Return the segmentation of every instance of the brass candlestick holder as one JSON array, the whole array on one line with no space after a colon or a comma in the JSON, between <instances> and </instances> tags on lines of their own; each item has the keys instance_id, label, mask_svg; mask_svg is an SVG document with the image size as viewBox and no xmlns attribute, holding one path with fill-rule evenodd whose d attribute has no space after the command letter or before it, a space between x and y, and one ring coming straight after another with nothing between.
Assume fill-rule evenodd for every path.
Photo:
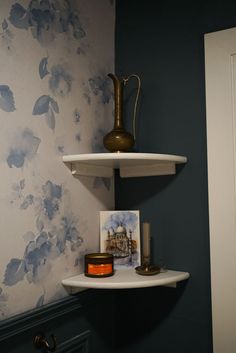
<instances>
[{"instance_id":1,"label":"brass candlestick holder","mask_svg":"<svg viewBox=\"0 0 236 353\"><path fill-rule=\"evenodd\" d=\"M155 275L161 272L161 268L158 266L152 265L151 262L150 248L151 246L150 227L150 223L143 223L143 235L142 254L142 265L135 268L137 274L142 275L150 276L151 275Z\"/></svg>"},{"instance_id":2,"label":"brass candlestick holder","mask_svg":"<svg viewBox=\"0 0 236 353\"><path fill-rule=\"evenodd\" d=\"M151 265L150 259L150 255L149 257L144 257L143 255L143 258L142 265L135 268L137 274L141 275L145 275L147 276L159 274L161 272L161 268L159 266Z\"/></svg>"}]
</instances>

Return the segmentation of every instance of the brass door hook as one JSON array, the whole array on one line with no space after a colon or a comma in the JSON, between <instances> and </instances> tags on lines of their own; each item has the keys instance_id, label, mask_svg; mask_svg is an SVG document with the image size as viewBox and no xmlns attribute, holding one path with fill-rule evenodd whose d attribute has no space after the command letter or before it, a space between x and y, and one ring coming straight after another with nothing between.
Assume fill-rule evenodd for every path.
<instances>
[{"instance_id":1,"label":"brass door hook","mask_svg":"<svg viewBox=\"0 0 236 353\"><path fill-rule=\"evenodd\" d=\"M36 335L35 335L33 339L33 342L36 348L43 349L45 353L46 352L55 352L57 348L57 344L55 336L52 333L51 337L52 341L52 346L50 346L50 345L46 339L44 334L40 333Z\"/></svg>"}]
</instances>

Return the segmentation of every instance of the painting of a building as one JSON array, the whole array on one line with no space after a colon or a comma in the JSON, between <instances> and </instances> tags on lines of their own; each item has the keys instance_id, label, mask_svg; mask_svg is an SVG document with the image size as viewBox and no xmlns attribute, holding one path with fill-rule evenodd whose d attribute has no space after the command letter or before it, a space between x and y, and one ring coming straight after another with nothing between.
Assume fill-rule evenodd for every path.
<instances>
[{"instance_id":1,"label":"painting of a building","mask_svg":"<svg viewBox=\"0 0 236 353\"><path fill-rule=\"evenodd\" d=\"M118 266L138 266L140 259L140 251L139 228L139 211L102 211L101 214L100 226L101 232L101 251L109 253L114 256L114 264Z\"/></svg>"}]
</instances>

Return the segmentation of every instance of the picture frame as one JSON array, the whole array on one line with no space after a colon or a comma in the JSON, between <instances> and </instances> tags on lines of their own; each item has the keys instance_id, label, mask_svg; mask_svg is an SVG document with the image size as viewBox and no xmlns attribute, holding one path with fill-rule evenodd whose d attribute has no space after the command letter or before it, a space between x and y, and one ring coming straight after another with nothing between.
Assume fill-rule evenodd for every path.
<instances>
[{"instance_id":1,"label":"picture frame","mask_svg":"<svg viewBox=\"0 0 236 353\"><path fill-rule=\"evenodd\" d=\"M140 230L140 218L138 210L127 210L122 211L100 211L100 251L112 254L114 257L114 268L117 269L135 268L136 266L140 266L141 262Z\"/></svg>"}]
</instances>

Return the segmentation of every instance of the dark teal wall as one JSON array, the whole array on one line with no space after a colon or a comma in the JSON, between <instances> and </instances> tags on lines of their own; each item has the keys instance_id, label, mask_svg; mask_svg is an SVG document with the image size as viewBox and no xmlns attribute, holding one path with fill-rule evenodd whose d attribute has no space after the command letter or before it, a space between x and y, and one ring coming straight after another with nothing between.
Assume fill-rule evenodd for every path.
<instances>
[{"instance_id":1,"label":"dark teal wall","mask_svg":"<svg viewBox=\"0 0 236 353\"><path fill-rule=\"evenodd\" d=\"M76 295L65 298L61 300L4 320L0 324L0 353L41 353L46 351L34 347L33 338L40 333L43 334L51 347L53 346L53 342L50 336L52 334L56 337L57 347L56 352L61 353L110 353L114 352L115 345L113 319L115 316L114 311L115 307L114 302L114 292L103 290L87 290Z\"/></svg>"},{"instance_id":2,"label":"dark teal wall","mask_svg":"<svg viewBox=\"0 0 236 353\"><path fill-rule=\"evenodd\" d=\"M184 168L180 168L175 177L156 177L125 180L117 178L116 209L140 209L142 221L150 221L152 226L153 246L153 257L157 263L162 261L170 268L191 272L191 278L186 284L177 289L163 288L148 289L120 292L117 304L117 326L120 351L131 353L147 352L174 353L212 353L209 240L207 184L207 162L204 69L204 33L236 26L236 1L157 1L117 0L116 25L116 73L120 75L139 74L142 80L142 97L137 126L137 151L142 152L170 153L188 156L188 162Z\"/></svg>"}]
</instances>

